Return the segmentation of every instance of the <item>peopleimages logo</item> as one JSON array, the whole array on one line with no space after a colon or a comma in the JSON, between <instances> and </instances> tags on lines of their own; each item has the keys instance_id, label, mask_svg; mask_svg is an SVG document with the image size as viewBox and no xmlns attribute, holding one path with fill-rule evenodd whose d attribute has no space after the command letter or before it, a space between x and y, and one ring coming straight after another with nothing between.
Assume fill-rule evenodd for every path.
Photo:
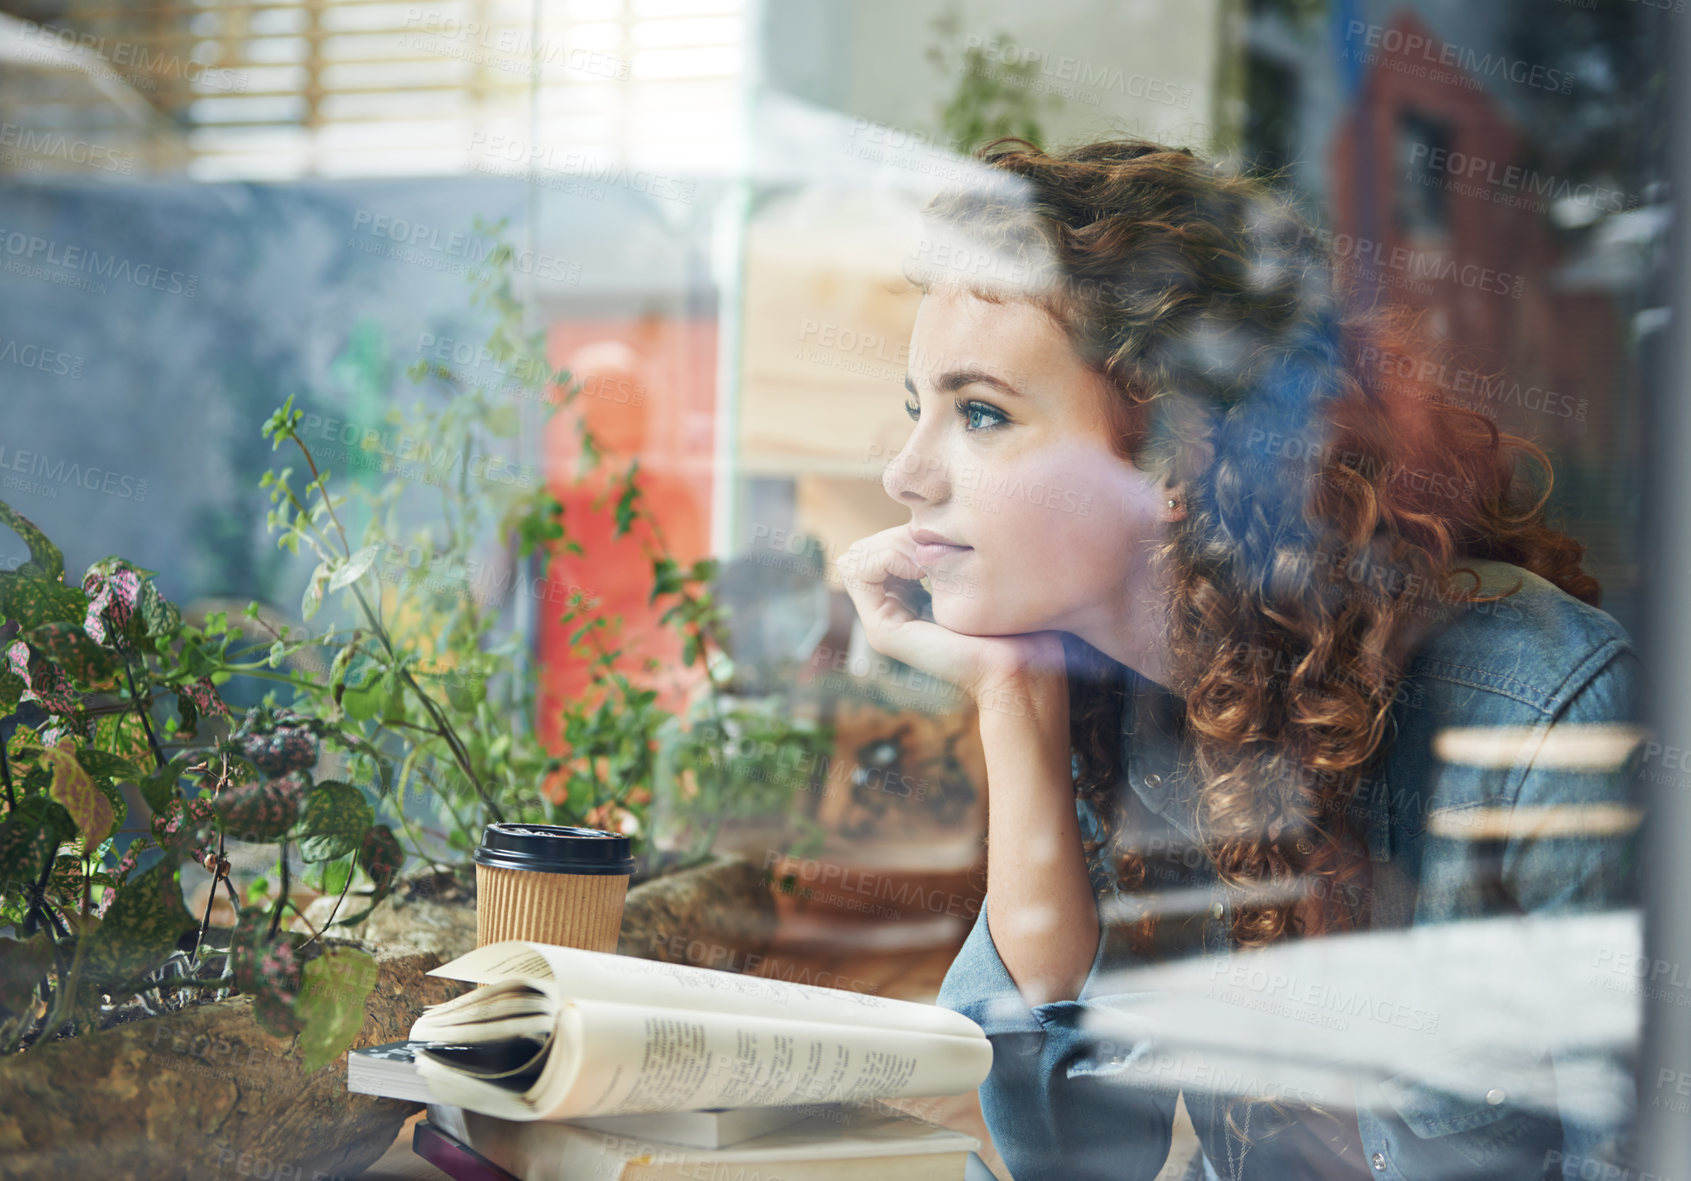
<instances>
[{"instance_id":1,"label":"peopleimages logo","mask_svg":"<svg viewBox=\"0 0 1691 1181\"><path fill-rule=\"evenodd\" d=\"M1455 45L1432 37L1351 19L1346 26L1344 57L1374 65L1380 51L1398 58L1418 58L1415 71L1435 81L1462 82L1461 77L1440 70L1461 70L1472 76L1505 81L1564 94L1571 93L1575 79L1573 73L1532 63L1500 53L1481 53L1470 47Z\"/></svg>"},{"instance_id":2,"label":"peopleimages logo","mask_svg":"<svg viewBox=\"0 0 1691 1181\"><path fill-rule=\"evenodd\" d=\"M160 78L177 78L201 90L231 93L245 91L248 87L248 74L211 65L175 54L153 50L138 42L112 39L63 27L47 27L25 20L18 23L14 34L24 42L65 51L79 51L95 55L103 62L123 68L126 82L137 89L155 90ZM43 60L42 55L33 55L33 60Z\"/></svg>"},{"instance_id":3,"label":"peopleimages logo","mask_svg":"<svg viewBox=\"0 0 1691 1181\"><path fill-rule=\"evenodd\" d=\"M1530 204L1529 198L1542 198L1552 201L1569 200L1608 212L1622 212L1639 204L1637 199L1619 191L1583 182L1576 183L1517 165L1505 165L1478 155L1417 142L1410 150L1411 165L1424 165L1433 176L1427 180L1486 182L1494 191L1486 197L1500 204ZM1542 211L1544 205L1538 205L1534 211Z\"/></svg>"},{"instance_id":4,"label":"peopleimages logo","mask_svg":"<svg viewBox=\"0 0 1691 1181\"><path fill-rule=\"evenodd\" d=\"M80 379L85 365L85 358L31 343L20 344L17 340L5 339L0 345L0 363L16 365L25 368L34 369L52 375Z\"/></svg>"},{"instance_id":5,"label":"peopleimages logo","mask_svg":"<svg viewBox=\"0 0 1691 1181\"><path fill-rule=\"evenodd\" d=\"M423 10L413 5L407 9L406 28L422 30L444 41L461 41L512 59L518 73L538 72L542 66L556 66L606 79L625 81L631 76L631 61L614 54L581 46L572 46L550 38L537 39L522 29L474 20L465 20L450 14ZM491 61L487 55L477 55L473 60Z\"/></svg>"},{"instance_id":6,"label":"peopleimages logo","mask_svg":"<svg viewBox=\"0 0 1691 1181\"><path fill-rule=\"evenodd\" d=\"M62 160L69 163L101 170L129 174L134 171L134 155L117 152L103 145L69 137L60 132L40 131L9 122L0 122L0 146L16 148L31 156Z\"/></svg>"},{"instance_id":7,"label":"peopleimages logo","mask_svg":"<svg viewBox=\"0 0 1691 1181\"><path fill-rule=\"evenodd\" d=\"M29 266L57 268L59 273L69 272L85 274L191 298L197 294L199 276L145 262L141 263L77 245L69 245L37 235L0 228L0 251L9 256L8 262Z\"/></svg>"},{"instance_id":8,"label":"peopleimages logo","mask_svg":"<svg viewBox=\"0 0 1691 1181\"><path fill-rule=\"evenodd\" d=\"M50 499L57 498L57 486L75 486L139 503L145 501L149 488L149 481L93 465L86 466L41 452L0 444L0 475L4 475L5 487L30 492Z\"/></svg>"},{"instance_id":9,"label":"peopleimages logo","mask_svg":"<svg viewBox=\"0 0 1691 1181\"><path fill-rule=\"evenodd\" d=\"M438 227L360 208L353 216L354 236L348 245L369 252L383 252L402 261L415 261L436 269L459 273L482 264L491 257L499 244L491 239L462 231L444 231ZM578 283L582 273L581 263L562 259L554 255L523 249L511 249L511 266L519 273L570 284Z\"/></svg>"},{"instance_id":10,"label":"peopleimages logo","mask_svg":"<svg viewBox=\"0 0 1691 1181\"><path fill-rule=\"evenodd\" d=\"M1449 282L1467 288L1520 299L1525 293L1525 277L1474 263L1463 263L1441 251L1424 251L1388 246L1385 242L1319 229L1316 235L1340 266L1356 268L1366 275L1381 276L1387 271L1397 272L1410 282Z\"/></svg>"},{"instance_id":11,"label":"peopleimages logo","mask_svg":"<svg viewBox=\"0 0 1691 1181\"><path fill-rule=\"evenodd\" d=\"M306 413L299 433L317 446L325 455L333 455L350 467L376 471L437 484L462 468L474 479L527 488L535 486L538 476L532 465L519 465L503 457L452 449L427 439L388 431L314 413Z\"/></svg>"},{"instance_id":12,"label":"peopleimages logo","mask_svg":"<svg viewBox=\"0 0 1691 1181\"><path fill-rule=\"evenodd\" d=\"M595 184L620 187L661 199L691 204L695 196L698 182L643 168L629 168L626 164L601 158L585 151L564 149L561 145L535 143L515 137L489 134L479 130L472 133L468 150L486 159L521 166L522 172L495 170L496 174L527 179L535 175L543 177L549 172Z\"/></svg>"}]
</instances>

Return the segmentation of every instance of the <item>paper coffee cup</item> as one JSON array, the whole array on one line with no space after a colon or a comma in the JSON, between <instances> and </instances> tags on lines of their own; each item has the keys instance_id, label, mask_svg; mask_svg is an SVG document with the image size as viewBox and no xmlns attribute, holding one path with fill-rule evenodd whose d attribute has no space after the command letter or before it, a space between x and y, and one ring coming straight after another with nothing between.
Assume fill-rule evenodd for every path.
<instances>
[{"instance_id":1,"label":"paper coffee cup","mask_svg":"<svg viewBox=\"0 0 1691 1181\"><path fill-rule=\"evenodd\" d=\"M477 946L515 939L607 952L616 951L628 881L635 866L628 837L589 828L503 822L487 825L474 857L477 879Z\"/></svg>"}]
</instances>

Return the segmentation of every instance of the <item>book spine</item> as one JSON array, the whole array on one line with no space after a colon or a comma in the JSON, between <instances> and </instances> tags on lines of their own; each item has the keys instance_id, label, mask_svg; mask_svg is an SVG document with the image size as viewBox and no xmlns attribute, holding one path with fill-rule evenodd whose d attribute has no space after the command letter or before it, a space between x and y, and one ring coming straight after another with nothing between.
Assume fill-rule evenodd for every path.
<instances>
[{"instance_id":1,"label":"book spine","mask_svg":"<svg viewBox=\"0 0 1691 1181\"><path fill-rule=\"evenodd\" d=\"M521 1179L490 1161L459 1141L425 1121L420 1121L414 1128L412 1148L415 1153L457 1181L521 1181Z\"/></svg>"}]
</instances>

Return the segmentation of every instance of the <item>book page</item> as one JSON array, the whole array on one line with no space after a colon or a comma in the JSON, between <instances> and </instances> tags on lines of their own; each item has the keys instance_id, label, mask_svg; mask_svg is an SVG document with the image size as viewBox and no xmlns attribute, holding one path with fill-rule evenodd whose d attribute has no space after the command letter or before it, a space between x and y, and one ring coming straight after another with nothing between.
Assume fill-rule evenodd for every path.
<instances>
[{"instance_id":1,"label":"book page","mask_svg":"<svg viewBox=\"0 0 1691 1181\"><path fill-rule=\"evenodd\" d=\"M644 959L520 941L509 941L481 947L428 973L478 983L518 977L556 980L563 996L573 1000L599 1000L683 1009L909 1031L981 1037L979 1027L963 1015L938 1006Z\"/></svg>"},{"instance_id":2,"label":"book page","mask_svg":"<svg viewBox=\"0 0 1691 1181\"><path fill-rule=\"evenodd\" d=\"M424 1007L431 1023L447 1020L456 1025L468 1025L482 1022L543 1015L550 1030L557 1003L527 986L516 986L518 981L507 981L507 985L500 988L476 988L465 995Z\"/></svg>"},{"instance_id":3,"label":"book page","mask_svg":"<svg viewBox=\"0 0 1691 1181\"><path fill-rule=\"evenodd\" d=\"M728 1149L707 1150L671 1145L636 1136L596 1136L578 1125L549 1124L514 1127L473 1113L451 1112L465 1143L524 1178L584 1181L597 1177L620 1178L625 1162L640 1162L652 1166L684 1166L683 1176L726 1181L735 1177L772 1181L785 1175L783 1163L829 1160L889 1161L897 1158L977 1151L981 1143L974 1137L864 1108L848 1108L828 1116L811 1117ZM430 1120L438 1124L436 1107L430 1107ZM931 1170L916 1175L933 1176Z\"/></svg>"},{"instance_id":4,"label":"book page","mask_svg":"<svg viewBox=\"0 0 1691 1181\"><path fill-rule=\"evenodd\" d=\"M971 1034L898 1031L693 1010L664 1010L614 1001L569 1001L561 1015L558 1037L578 1064L569 1077L542 1078L534 1097L535 1110L545 1119L721 1107L748 1107L860 1101L887 1097L961 1093L975 1090L991 1068L992 1047L976 1026Z\"/></svg>"}]
</instances>

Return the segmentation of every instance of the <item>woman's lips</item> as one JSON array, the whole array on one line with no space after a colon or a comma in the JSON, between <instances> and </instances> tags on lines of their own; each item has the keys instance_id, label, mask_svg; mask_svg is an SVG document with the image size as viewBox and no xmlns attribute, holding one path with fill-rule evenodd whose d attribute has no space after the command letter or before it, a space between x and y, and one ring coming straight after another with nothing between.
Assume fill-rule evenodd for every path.
<instances>
[{"instance_id":1,"label":"woman's lips","mask_svg":"<svg viewBox=\"0 0 1691 1181\"><path fill-rule=\"evenodd\" d=\"M960 555L972 552L972 547L931 543L918 543L915 548L916 559L920 565L927 566L935 565L944 560Z\"/></svg>"}]
</instances>

